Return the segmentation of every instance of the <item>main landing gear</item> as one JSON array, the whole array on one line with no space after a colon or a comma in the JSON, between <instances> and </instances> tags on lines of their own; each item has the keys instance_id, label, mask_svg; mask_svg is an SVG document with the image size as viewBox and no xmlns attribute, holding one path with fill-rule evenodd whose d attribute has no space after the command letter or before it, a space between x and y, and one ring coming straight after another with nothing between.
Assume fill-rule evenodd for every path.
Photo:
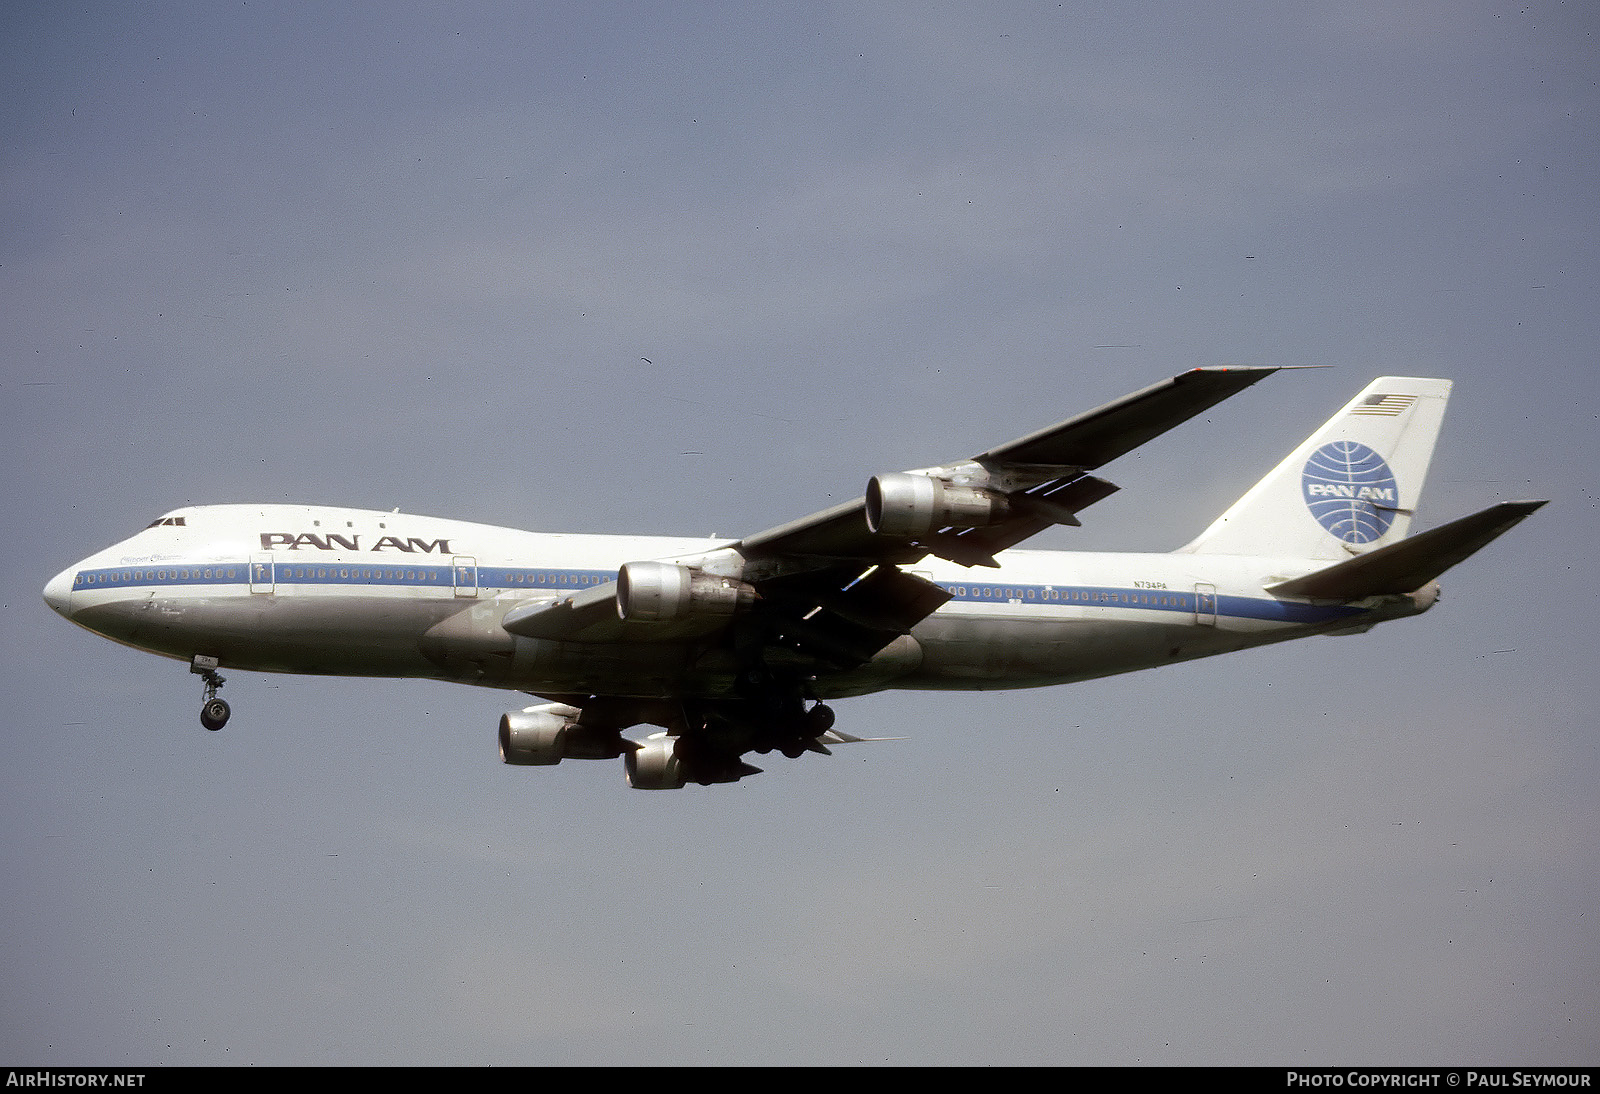
<instances>
[{"instance_id":1,"label":"main landing gear","mask_svg":"<svg viewBox=\"0 0 1600 1094\"><path fill-rule=\"evenodd\" d=\"M807 751L830 754L820 738L834 726L835 717L832 708L814 699L810 678L776 673L759 664L743 672L735 683L736 691L745 701L745 730L748 740L741 742L743 747L764 754L775 749L792 760Z\"/></svg>"},{"instance_id":2,"label":"main landing gear","mask_svg":"<svg viewBox=\"0 0 1600 1094\"><path fill-rule=\"evenodd\" d=\"M217 692L224 684L224 678L216 671L219 663L217 658L196 654L191 661L191 672L201 676L204 684L204 693L200 719L204 728L210 731L220 730L226 725L231 713L228 703L217 696Z\"/></svg>"}]
</instances>

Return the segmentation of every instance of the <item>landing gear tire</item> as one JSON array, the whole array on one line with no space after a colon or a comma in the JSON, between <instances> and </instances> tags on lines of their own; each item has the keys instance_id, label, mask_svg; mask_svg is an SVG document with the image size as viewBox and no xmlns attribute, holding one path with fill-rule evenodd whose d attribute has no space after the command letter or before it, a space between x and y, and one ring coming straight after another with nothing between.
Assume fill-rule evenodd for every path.
<instances>
[{"instance_id":1,"label":"landing gear tire","mask_svg":"<svg viewBox=\"0 0 1600 1094\"><path fill-rule=\"evenodd\" d=\"M201 713L201 722L205 729L212 731L220 730L226 725L231 713L229 705L226 701L219 698L212 698L204 703Z\"/></svg>"},{"instance_id":2,"label":"landing gear tire","mask_svg":"<svg viewBox=\"0 0 1600 1094\"><path fill-rule=\"evenodd\" d=\"M197 654L191 660L190 672L202 676L204 687L201 720L203 726L210 731L220 730L227 722L231 713L228 703L217 696L217 692L225 682L217 670L219 662L217 657Z\"/></svg>"}]
</instances>

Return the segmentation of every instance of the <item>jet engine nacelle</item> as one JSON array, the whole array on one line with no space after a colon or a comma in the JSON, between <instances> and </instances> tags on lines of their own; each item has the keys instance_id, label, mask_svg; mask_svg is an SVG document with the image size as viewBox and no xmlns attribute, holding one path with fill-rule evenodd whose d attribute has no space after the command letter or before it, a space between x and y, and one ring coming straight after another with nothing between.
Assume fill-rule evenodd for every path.
<instances>
[{"instance_id":1,"label":"jet engine nacelle","mask_svg":"<svg viewBox=\"0 0 1600 1094\"><path fill-rule=\"evenodd\" d=\"M907 537L923 536L944 527L979 527L999 522L1009 516L1012 508L1005 495L983 488L960 486L930 476L908 473L892 473L873 477L868 484L865 496L866 520L871 533Z\"/></svg>"},{"instance_id":2,"label":"jet engine nacelle","mask_svg":"<svg viewBox=\"0 0 1600 1094\"><path fill-rule=\"evenodd\" d=\"M504 763L521 766L544 766L558 764L567 754L568 737L580 713L579 709L565 704L552 703L504 713L500 721L498 734L501 759Z\"/></svg>"},{"instance_id":3,"label":"jet engine nacelle","mask_svg":"<svg viewBox=\"0 0 1600 1094\"><path fill-rule=\"evenodd\" d=\"M626 754L624 762L627 780L630 786L637 789L682 789L688 780L688 773L680 758L676 754L676 739L662 735L653 735L644 741L634 750Z\"/></svg>"},{"instance_id":4,"label":"jet engine nacelle","mask_svg":"<svg viewBox=\"0 0 1600 1094\"><path fill-rule=\"evenodd\" d=\"M668 622L694 616L726 617L753 601L755 594L752 587L736 579L709 575L682 565L660 562L645 561L625 563L620 569L616 599L618 613L621 619L632 622Z\"/></svg>"}]
</instances>

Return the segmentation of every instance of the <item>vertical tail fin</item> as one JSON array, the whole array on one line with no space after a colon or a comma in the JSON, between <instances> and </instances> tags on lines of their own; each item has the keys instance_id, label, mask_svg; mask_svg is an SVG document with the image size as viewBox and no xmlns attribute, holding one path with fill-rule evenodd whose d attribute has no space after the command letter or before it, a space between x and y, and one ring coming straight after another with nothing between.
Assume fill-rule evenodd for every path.
<instances>
[{"instance_id":1,"label":"vertical tail fin","mask_svg":"<svg viewBox=\"0 0 1600 1094\"><path fill-rule=\"evenodd\" d=\"M1452 382L1440 379L1385 377L1375 380L1181 551L1190 553L1250 555L1330 560L1341 559L1398 541L1407 534L1433 452Z\"/></svg>"}]
</instances>

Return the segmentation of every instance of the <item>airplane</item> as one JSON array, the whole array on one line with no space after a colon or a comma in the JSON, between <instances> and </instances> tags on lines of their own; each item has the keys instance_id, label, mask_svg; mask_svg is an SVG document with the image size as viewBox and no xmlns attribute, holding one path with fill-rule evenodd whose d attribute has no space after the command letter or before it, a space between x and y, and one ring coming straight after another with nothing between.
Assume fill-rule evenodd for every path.
<instances>
[{"instance_id":1,"label":"airplane","mask_svg":"<svg viewBox=\"0 0 1600 1094\"><path fill-rule=\"evenodd\" d=\"M1452 385L1445 379L1378 377L1188 544L1166 554L1023 550L1016 545L1052 525L1080 525L1079 514L1119 489L1091 472L1278 371L1273 365L1195 368L1090 411L953 463L872 477L859 498L739 540L540 533L391 512L309 505L229 504L177 508L130 537L62 570L43 590L48 606L74 623L130 647L184 661L203 679L202 725L216 731L230 719L220 668L279 673L431 679L525 692L541 702L503 714L497 731L502 761L523 767L622 757L628 784L649 790L734 782L760 771L746 757L775 751L791 758L865 740L836 729L831 702L888 689L979 690L1050 686L1129 672L1315 635L1349 634L1430 610L1439 597L1438 577L1535 512L1545 501L1504 502L1416 535L1408 535Z\"/></svg>"}]
</instances>

